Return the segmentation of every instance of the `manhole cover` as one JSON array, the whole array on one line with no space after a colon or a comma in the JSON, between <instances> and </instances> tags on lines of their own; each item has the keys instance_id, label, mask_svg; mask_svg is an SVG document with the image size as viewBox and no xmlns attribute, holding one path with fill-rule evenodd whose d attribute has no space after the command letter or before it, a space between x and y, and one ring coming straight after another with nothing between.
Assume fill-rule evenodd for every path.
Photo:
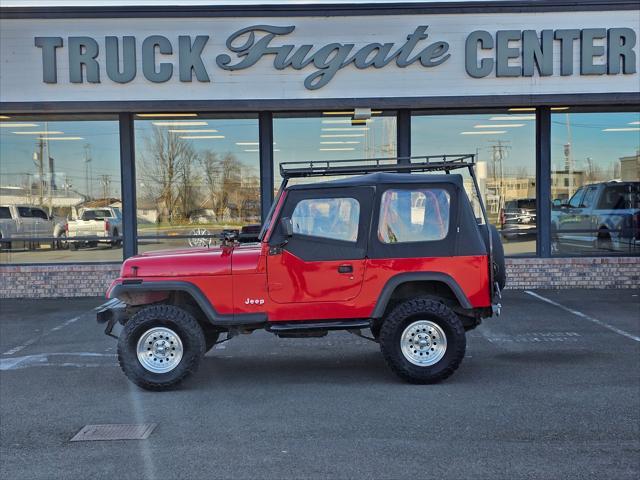
<instances>
[{"instance_id":1,"label":"manhole cover","mask_svg":"<svg viewBox=\"0 0 640 480\"><path fill-rule=\"evenodd\" d=\"M70 441L99 441L122 440L136 440L147 439L158 424L152 423L147 424L118 424L88 425L84 426Z\"/></svg>"}]
</instances>

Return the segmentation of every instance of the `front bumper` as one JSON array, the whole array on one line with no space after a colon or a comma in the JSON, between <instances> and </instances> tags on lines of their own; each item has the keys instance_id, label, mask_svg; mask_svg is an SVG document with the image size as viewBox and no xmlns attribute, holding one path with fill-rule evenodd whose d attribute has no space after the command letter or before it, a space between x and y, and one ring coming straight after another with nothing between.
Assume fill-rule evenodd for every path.
<instances>
[{"instance_id":1,"label":"front bumper","mask_svg":"<svg viewBox=\"0 0 640 480\"><path fill-rule=\"evenodd\" d=\"M115 298L98 307L96 311L96 319L99 324L106 323L105 334L112 337L117 338L117 336L111 334L116 323L124 324L128 318L128 314L126 310L126 304L117 298Z\"/></svg>"}]
</instances>

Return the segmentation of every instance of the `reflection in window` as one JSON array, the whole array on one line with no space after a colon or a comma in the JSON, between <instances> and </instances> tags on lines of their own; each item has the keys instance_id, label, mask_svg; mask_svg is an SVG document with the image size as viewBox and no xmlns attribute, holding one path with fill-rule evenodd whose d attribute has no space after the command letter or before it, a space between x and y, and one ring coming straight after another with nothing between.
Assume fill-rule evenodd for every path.
<instances>
[{"instance_id":1,"label":"reflection in window","mask_svg":"<svg viewBox=\"0 0 640 480\"><path fill-rule=\"evenodd\" d=\"M378 229L378 238L384 243L395 243L418 242L442 240L447 236L449 226L450 196L444 189L425 189L423 190L386 190L382 197L380 209L380 217Z\"/></svg>"},{"instance_id":2,"label":"reflection in window","mask_svg":"<svg viewBox=\"0 0 640 480\"><path fill-rule=\"evenodd\" d=\"M249 225L260 224L260 182L257 116L222 118L198 114L186 119L182 116L172 117L147 115L137 117L135 122L136 154L138 246L140 251L168 248L206 246L215 242L214 235L231 230L241 233Z\"/></svg>"},{"instance_id":3,"label":"reflection in window","mask_svg":"<svg viewBox=\"0 0 640 480\"><path fill-rule=\"evenodd\" d=\"M322 198L320 199L309 199L301 200L296 206L291 218L294 234L298 234L351 242L356 242L359 222L360 206L358 200L351 198Z\"/></svg>"},{"instance_id":4,"label":"reflection in window","mask_svg":"<svg viewBox=\"0 0 640 480\"><path fill-rule=\"evenodd\" d=\"M501 232L506 254L510 255L535 254L537 229L535 164L536 160L535 133L535 111L503 112L461 115L416 115L412 117L411 135L413 156L445 154L464 154L471 153L476 155L476 173L483 200L487 209L490 222L496 225ZM477 217L482 217L472 180L466 171L461 170L464 180L464 185L474 208Z\"/></svg>"},{"instance_id":5,"label":"reflection in window","mask_svg":"<svg viewBox=\"0 0 640 480\"><path fill-rule=\"evenodd\" d=\"M602 254L634 255L640 253L640 112L582 113L564 112L552 115L551 143L552 147L552 178L551 193L552 197L551 216L552 252L559 255Z\"/></svg>"},{"instance_id":6,"label":"reflection in window","mask_svg":"<svg viewBox=\"0 0 640 480\"><path fill-rule=\"evenodd\" d=\"M98 208L120 209L121 205L121 193L119 128L117 117L67 116L8 116L0 121L0 262L5 263L28 263L122 261L122 250L115 248L120 246L123 233L119 223L112 222L107 229L103 220L82 221L83 212Z\"/></svg>"},{"instance_id":7,"label":"reflection in window","mask_svg":"<svg viewBox=\"0 0 640 480\"><path fill-rule=\"evenodd\" d=\"M397 153L396 144L396 121L395 112L373 110L369 118L356 119L354 111L329 111L313 114L284 114L274 116L273 124L274 136L274 187L278 188L282 180L279 171L279 165L283 162L313 162L333 160L365 159L395 157ZM311 179L294 179L290 183L308 183L314 181L324 181L330 178L315 177Z\"/></svg>"}]
</instances>

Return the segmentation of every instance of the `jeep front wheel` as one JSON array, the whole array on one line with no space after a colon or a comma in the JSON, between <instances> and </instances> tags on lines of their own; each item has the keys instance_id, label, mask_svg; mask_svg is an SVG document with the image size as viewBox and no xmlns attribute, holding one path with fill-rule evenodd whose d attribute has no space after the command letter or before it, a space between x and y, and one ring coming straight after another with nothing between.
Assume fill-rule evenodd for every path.
<instances>
[{"instance_id":1,"label":"jeep front wheel","mask_svg":"<svg viewBox=\"0 0 640 480\"><path fill-rule=\"evenodd\" d=\"M118 345L118 359L121 367L126 376L137 385L148 390L165 390L175 386L196 371L205 352L205 339L201 327L193 317L183 309L170 305L155 305L140 310L127 322L119 338Z\"/></svg>"},{"instance_id":2,"label":"jeep front wheel","mask_svg":"<svg viewBox=\"0 0 640 480\"><path fill-rule=\"evenodd\" d=\"M450 376L459 366L464 356L466 348L466 339L463 325L454 312L440 302L427 298L416 298L404 302L397 306L384 321L380 333L380 344L383 355L388 365L398 376L411 383L427 384L436 383Z\"/></svg>"}]
</instances>

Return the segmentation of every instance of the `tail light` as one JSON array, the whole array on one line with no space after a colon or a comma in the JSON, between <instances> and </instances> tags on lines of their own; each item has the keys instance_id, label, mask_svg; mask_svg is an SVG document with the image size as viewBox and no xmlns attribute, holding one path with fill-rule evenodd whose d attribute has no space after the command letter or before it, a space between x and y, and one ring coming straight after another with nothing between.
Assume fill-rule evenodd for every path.
<instances>
[{"instance_id":1,"label":"tail light","mask_svg":"<svg viewBox=\"0 0 640 480\"><path fill-rule=\"evenodd\" d=\"M104 226L105 232L109 232L110 228L110 224L108 220L105 220Z\"/></svg>"},{"instance_id":2,"label":"tail light","mask_svg":"<svg viewBox=\"0 0 640 480\"><path fill-rule=\"evenodd\" d=\"M69 227L68 223L65 223L64 225L64 229L67 234L69 231Z\"/></svg>"},{"instance_id":3,"label":"tail light","mask_svg":"<svg viewBox=\"0 0 640 480\"><path fill-rule=\"evenodd\" d=\"M499 217L499 221L501 225L504 225L505 223L505 213L504 208L501 208L500 210Z\"/></svg>"}]
</instances>

